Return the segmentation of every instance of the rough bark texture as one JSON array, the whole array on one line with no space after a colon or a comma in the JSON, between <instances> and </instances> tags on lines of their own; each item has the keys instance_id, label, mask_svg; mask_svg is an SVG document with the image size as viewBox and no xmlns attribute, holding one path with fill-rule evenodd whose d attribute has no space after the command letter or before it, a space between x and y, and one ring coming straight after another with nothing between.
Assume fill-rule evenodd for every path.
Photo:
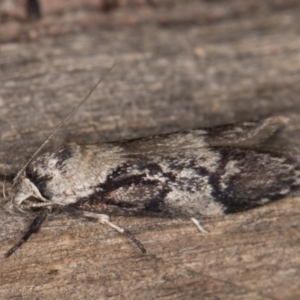
<instances>
[{"instance_id":1,"label":"rough bark texture","mask_svg":"<svg viewBox=\"0 0 300 300\"><path fill-rule=\"evenodd\" d=\"M10 22L14 22L21 32L16 43L0 44L0 123L1 133L0 164L1 174L14 174L20 168L50 132L87 92L93 84L117 58L116 66L87 103L49 144L48 149L58 146L68 140L84 143L90 143L136 137L182 129L221 124L282 114L291 118L291 123L275 145L300 148L300 100L300 35L298 1L253 1L252 5L261 9L250 14L245 9L238 19L234 9L239 1L228 1L228 13L224 18L204 19L200 22L186 22L186 16L191 8L183 5L183 1L175 1L181 8L173 22L157 22L159 13L151 12L157 19L141 26L107 28L91 26L85 29L72 23L77 10L60 15L50 14L35 21L22 23L10 15L0 27L0 31ZM206 218L200 221L211 234L202 236L189 220L177 220L126 218L113 218L114 222L131 230L146 246L148 253L144 255L129 241L109 228L88 221L61 215L52 216L42 229L8 259L3 258L4 253L17 241L30 221L30 217L8 210L9 204L4 198L0 203L0 299L263 299L300 299L300 244L300 211L299 198L291 198L262 208L239 214L216 218ZM198 5L206 6L211 16L218 7L221 13L226 4L218 1L204 1ZM29 35L46 26L58 28L59 36L41 30L32 41ZM131 11L124 6L124 11L115 9L112 13L123 17ZM147 8L151 10L163 10L168 1L163 1L165 6ZM141 1L141 17L148 6ZM62 31L67 25L77 30ZM134 5L133 12L138 15L138 9ZM69 14L71 22L65 22ZM101 17L108 18L103 11Z\"/></svg>"}]
</instances>

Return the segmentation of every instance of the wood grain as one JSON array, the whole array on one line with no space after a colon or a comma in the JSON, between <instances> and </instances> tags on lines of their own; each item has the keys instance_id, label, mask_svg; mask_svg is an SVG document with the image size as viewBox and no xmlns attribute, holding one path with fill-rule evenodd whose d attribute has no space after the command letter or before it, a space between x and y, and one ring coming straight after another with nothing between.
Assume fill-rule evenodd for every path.
<instances>
[{"instance_id":1,"label":"wood grain","mask_svg":"<svg viewBox=\"0 0 300 300\"><path fill-rule=\"evenodd\" d=\"M96 28L55 37L46 35L30 42L7 43L0 45L0 126L1 130L0 165L2 174L16 173L50 132L87 92L117 57L116 66L87 103L49 144L48 149L58 146L69 140L81 143L91 143L137 137L176 130L266 117L281 114L291 118L291 122L275 145L300 148L300 103L299 98L300 60L299 11L286 9L239 19L229 18L221 22L199 26L191 24L164 27L153 25L112 29ZM31 218L9 210L9 202L3 199L0 203L0 299L7 299L253 299L298 299L300 295L300 243L300 211L299 198L295 197L245 213L217 218L205 218L200 222L211 234L202 236L189 220L177 220L126 218L113 218L114 222L131 230L146 246L148 254L143 254L129 241L109 228L90 222L61 215L52 216L42 229L8 259L3 258L4 253L16 242Z\"/></svg>"}]
</instances>

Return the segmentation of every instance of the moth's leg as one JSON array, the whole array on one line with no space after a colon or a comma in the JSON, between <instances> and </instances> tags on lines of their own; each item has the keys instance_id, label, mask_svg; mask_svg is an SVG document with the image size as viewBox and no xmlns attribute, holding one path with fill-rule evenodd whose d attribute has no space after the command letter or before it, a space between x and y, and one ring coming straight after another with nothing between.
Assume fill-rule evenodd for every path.
<instances>
[{"instance_id":1,"label":"moth's leg","mask_svg":"<svg viewBox=\"0 0 300 300\"><path fill-rule=\"evenodd\" d=\"M14 253L17 249L21 247L23 243L25 243L28 239L33 233L37 233L40 228L42 224L45 220L48 214L47 209L45 209L40 212L30 225L27 231L18 243L13 246L5 255L5 257L8 257Z\"/></svg>"},{"instance_id":2,"label":"moth's leg","mask_svg":"<svg viewBox=\"0 0 300 300\"><path fill-rule=\"evenodd\" d=\"M196 226L199 230L200 231L205 234L206 234L210 233L204 229L200 223L198 219L194 218L191 218L191 220Z\"/></svg>"},{"instance_id":3,"label":"moth's leg","mask_svg":"<svg viewBox=\"0 0 300 300\"><path fill-rule=\"evenodd\" d=\"M256 122L245 122L234 124L207 128L207 141L210 146L222 146L245 147L250 147L256 146L261 143L265 141L273 135L284 128L288 123L289 119L285 117L281 116L275 116Z\"/></svg>"},{"instance_id":4,"label":"moth's leg","mask_svg":"<svg viewBox=\"0 0 300 300\"><path fill-rule=\"evenodd\" d=\"M2 184L2 192L3 198L4 200L8 198L7 197L5 187L5 180Z\"/></svg>"},{"instance_id":5,"label":"moth's leg","mask_svg":"<svg viewBox=\"0 0 300 300\"><path fill-rule=\"evenodd\" d=\"M143 253L146 253L146 250L142 243L137 239L135 237L131 232L120 227L111 222L110 223L109 216L105 214L100 214L92 212L85 211L81 214L84 216L90 218L96 219L102 224L108 225L109 226L113 228L120 233L121 233L127 236L132 242L136 244Z\"/></svg>"}]
</instances>

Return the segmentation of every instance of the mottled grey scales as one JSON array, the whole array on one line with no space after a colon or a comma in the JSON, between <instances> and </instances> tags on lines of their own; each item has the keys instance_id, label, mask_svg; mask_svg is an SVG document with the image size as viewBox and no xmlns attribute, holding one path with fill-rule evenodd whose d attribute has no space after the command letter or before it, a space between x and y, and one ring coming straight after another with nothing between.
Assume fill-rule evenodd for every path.
<instances>
[{"instance_id":1,"label":"mottled grey scales","mask_svg":"<svg viewBox=\"0 0 300 300\"><path fill-rule=\"evenodd\" d=\"M34 159L14 184L12 199L13 205L22 210L52 210L83 212L85 216L96 216L96 214L121 215L127 216L134 215L141 216L198 218L202 216L212 216L238 212L259 206L283 198L300 186L300 173L298 156L287 151L264 150L261 146L269 137L284 127L288 120L283 117L273 117L257 122L247 122L155 136L141 139L93 145L81 145L69 143L52 152L48 152Z\"/></svg>"}]
</instances>

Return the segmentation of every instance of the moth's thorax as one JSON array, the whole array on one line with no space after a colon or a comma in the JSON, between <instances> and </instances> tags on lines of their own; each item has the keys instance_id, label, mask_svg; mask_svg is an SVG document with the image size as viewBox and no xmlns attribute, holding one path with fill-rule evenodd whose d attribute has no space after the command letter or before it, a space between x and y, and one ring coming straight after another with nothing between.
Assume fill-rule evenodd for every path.
<instances>
[{"instance_id":1,"label":"moth's thorax","mask_svg":"<svg viewBox=\"0 0 300 300\"><path fill-rule=\"evenodd\" d=\"M52 152L48 152L35 158L27 167L25 171L13 185L13 195L12 200L14 205L21 210L47 206L62 206L74 203L81 198L86 197L95 192L96 186L105 181L110 171L114 166L118 166L122 163L118 153L121 150L117 146L105 144L97 145L82 146L75 143L69 143Z\"/></svg>"}]
</instances>

